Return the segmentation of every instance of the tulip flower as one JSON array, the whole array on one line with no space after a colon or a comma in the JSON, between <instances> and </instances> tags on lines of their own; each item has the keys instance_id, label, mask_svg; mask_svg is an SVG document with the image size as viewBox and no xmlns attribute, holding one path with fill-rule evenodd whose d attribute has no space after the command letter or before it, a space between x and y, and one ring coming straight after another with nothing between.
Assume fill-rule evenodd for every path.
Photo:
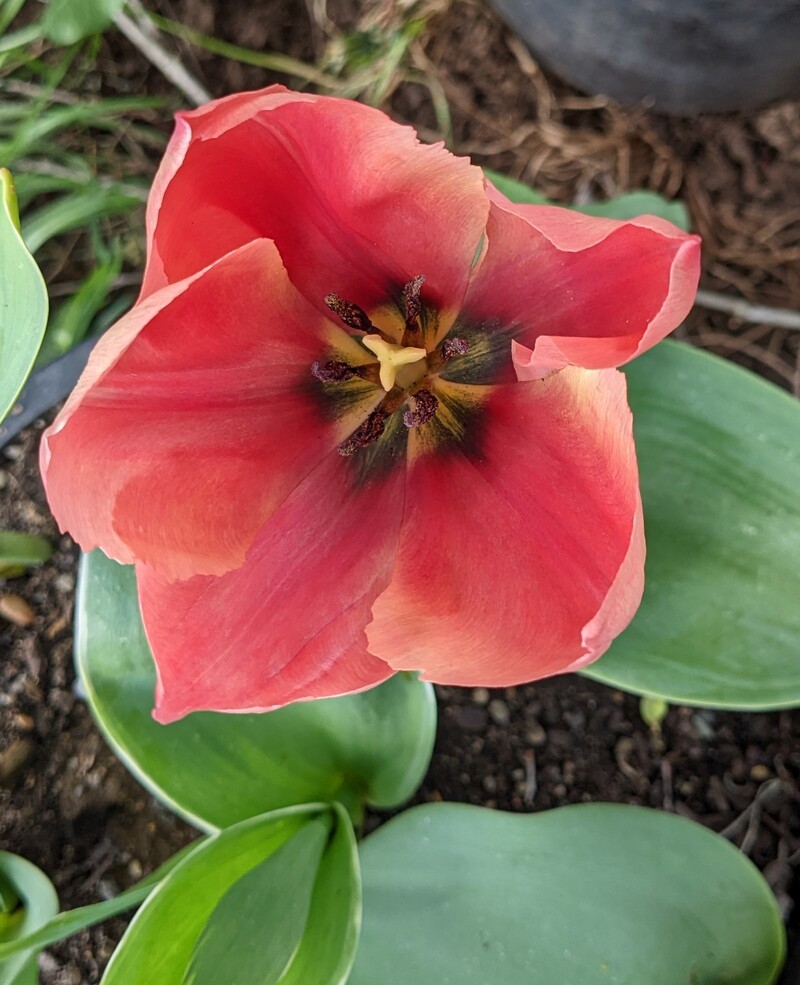
<instances>
[{"instance_id":1,"label":"tulip flower","mask_svg":"<svg viewBox=\"0 0 800 985\"><path fill-rule=\"evenodd\" d=\"M43 441L42 471L53 514L86 551L98 547L122 563L135 564L143 623L158 670L155 716L166 723L197 709L252 711L370 688L399 670L420 671L425 679L455 685L509 686L581 667L598 658L630 621L643 593L644 538L636 459L624 376L616 369L676 328L692 304L698 276L699 241L654 216L619 223L555 208L511 204L467 160L419 143L414 133L371 107L277 88L231 96L179 116L147 208L148 257L142 292L135 306L100 341L80 382Z\"/></svg>"}]
</instances>

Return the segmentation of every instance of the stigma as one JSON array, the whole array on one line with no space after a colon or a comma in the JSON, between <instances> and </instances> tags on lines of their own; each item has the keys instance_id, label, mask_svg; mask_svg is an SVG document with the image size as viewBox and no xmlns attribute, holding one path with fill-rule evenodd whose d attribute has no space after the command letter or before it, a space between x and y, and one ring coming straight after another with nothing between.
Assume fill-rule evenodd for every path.
<instances>
[{"instance_id":1,"label":"stigma","mask_svg":"<svg viewBox=\"0 0 800 985\"><path fill-rule=\"evenodd\" d=\"M405 346L385 341L379 334L372 334L362 337L362 344L377 357L379 364L379 377L381 385L385 391L389 392L394 388L398 373L402 367L425 359L428 353L425 348Z\"/></svg>"}]
</instances>

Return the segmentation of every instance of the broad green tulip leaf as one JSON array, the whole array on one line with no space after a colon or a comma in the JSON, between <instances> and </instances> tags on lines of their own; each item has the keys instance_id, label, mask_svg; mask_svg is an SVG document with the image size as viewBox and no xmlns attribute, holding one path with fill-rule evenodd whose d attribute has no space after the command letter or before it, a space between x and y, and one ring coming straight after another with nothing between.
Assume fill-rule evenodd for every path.
<instances>
[{"instance_id":1,"label":"broad green tulip leaf","mask_svg":"<svg viewBox=\"0 0 800 985\"><path fill-rule=\"evenodd\" d=\"M216 985L223 981L230 985L338 985L345 980L355 955L360 917L360 885L357 850L350 818L342 808L338 808L336 830L330 842L327 817L311 821L268 859L245 875L229 889L213 912L196 945L186 978L194 985Z\"/></svg>"},{"instance_id":2,"label":"broad green tulip leaf","mask_svg":"<svg viewBox=\"0 0 800 985\"><path fill-rule=\"evenodd\" d=\"M532 815L506 814L466 805L442 804L415 807L392 820L362 842L363 922L356 962L347 985L419 985L423 983L474 985L767 985L775 981L783 960L786 939L777 906L765 881L749 860L724 839L697 824L672 814L623 805L574 805Z\"/></svg>"},{"instance_id":3,"label":"broad green tulip leaf","mask_svg":"<svg viewBox=\"0 0 800 985\"><path fill-rule=\"evenodd\" d=\"M45 284L38 267L26 247L21 235L16 195L10 173L5 168L0 168L0 422L11 409L30 372L41 344L47 320L48 300Z\"/></svg>"},{"instance_id":4,"label":"broad green tulip leaf","mask_svg":"<svg viewBox=\"0 0 800 985\"><path fill-rule=\"evenodd\" d=\"M235 715L198 712L170 725L160 725L151 720L155 674L139 616L134 572L95 552L82 560L76 617L76 649L78 668L95 718L126 765L157 796L185 818L208 830L289 805L315 801L342 801L358 819L365 803L383 807L395 806L410 797L423 778L429 762L435 734L435 705L432 688L408 674L399 674L378 688L357 695L297 704L270 713Z\"/></svg>"},{"instance_id":5,"label":"broad green tulip leaf","mask_svg":"<svg viewBox=\"0 0 800 985\"><path fill-rule=\"evenodd\" d=\"M55 914L34 930L26 931L24 935L0 943L0 970L4 959L23 950L37 952L85 928L108 919L139 905L171 870L188 854L198 848L200 842L194 842L175 854L156 870L136 884L116 897ZM0 975L0 983L4 982Z\"/></svg>"},{"instance_id":6,"label":"broad green tulip leaf","mask_svg":"<svg viewBox=\"0 0 800 985\"><path fill-rule=\"evenodd\" d=\"M800 578L797 573L800 544L800 405L785 392L720 358L674 342L665 342L626 367L640 469L647 543L645 600L629 628L613 643L608 653L582 673L622 689L676 703L739 709L768 709L800 705Z\"/></svg>"},{"instance_id":7,"label":"broad green tulip leaf","mask_svg":"<svg viewBox=\"0 0 800 985\"><path fill-rule=\"evenodd\" d=\"M223 981L235 985L278 985L300 945L308 918L314 885L329 833L327 818L320 817L310 821L277 850L235 882L220 899L202 931L193 951L184 980L194 985L216 985Z\"/></svg>"},{"instance_id":8,"label":"broad green tulip leaf","mask_svg":"<svg viewBox=\"0 0 800 985\"><path fill-rule=\"evenodd\" d=\"M501 174L485 167L483 170L486 177L499 191L512 201L521 204L550 205L558 204L549 199L529 186L517 180Z\"/></svg>"},{"instance_id":9,"label":"broad green tulip leaf","mask_svg":"<svg viewBox=\"0 0 800 985\"><path fill-rule=\"evenodd\" d=\"M7 852L0 852L0 948L21 938L27 938L58 912L58 898L51 882L43 872L27 860ZM23 950L0 957L0 985L38 985L38 953L41 948L28 946Z\"/></svg>"},{"instance_id":10,"label":"broad green tulip leaf","mask_svg":"<svg viewBox=\"0 0 800 985\"><path fill-rule=\"evenodd\" d=\"M43 28L45 36L57 45L68 46L88 36L102 32L110 26L114 17L123 8L124 0L49 0L43 20Z\"/></svg>"},{"instance_id":11,"label":"broad green tulip leaf","mask_svg":"<svg viewBox=\"0 0 800 985\"><path fill-rule=\"evenodd\" d=\"M355 953L360 915L360 895L354 837L348 814L338 807L312 803L245 820L211 837L172 871L137 913L106 971L102 985L218 985L298 985L342 985ZM292 970L303 955L299 979Z\"/></svg>"},{"instance_id":12,"label":"broad green tulip leaf","mask_svg":"<svg viewBox=\"0 0 800 985\"><path fill-rule=\"evenodd\" d=\"M28 568L41 564L51 556L53 549L51 545L45 538L25 533L10 531L0 531L0 577L15 577L25 572Z\"/></svg>"},{"instance_id":13,"label":"broad green tulip leaf","mask_svg":"<svg viewBox=\"0 0 800 985\"><path fill-rule=\"evenodd\" d=\"M341 805L333 804L337 817L337 827L319 868L304 936L291 964L281 980L281 985L342 985L346 982L355 957L361 920L361 891L360 868L356 839L349 817Z\"/></svg>"},{"instance_id":14,"label":"broad green tulip leaf","mask_svg":"<svg viewBox=\"0 0 800 985\"><path fill-rule=\"evenodd\" d=\"M579 205L566 205L554 202L520 182L488 169L483 171L495 187L511 200L518 203L542 205L560 205L588 215L620 220L627 220L646 214L654 215L667 220L682 229L687 230L691 227L688 212L683 202L669 200L655 192L644 190L628 192L606 201Z\"/></svg>"}]
</instances>

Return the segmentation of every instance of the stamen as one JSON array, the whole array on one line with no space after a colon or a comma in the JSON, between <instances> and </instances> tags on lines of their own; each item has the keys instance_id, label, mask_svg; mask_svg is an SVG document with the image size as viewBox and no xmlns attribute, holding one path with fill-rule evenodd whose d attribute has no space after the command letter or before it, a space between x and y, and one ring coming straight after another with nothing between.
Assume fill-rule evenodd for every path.
<instances>
[{"instance_id":1,"label":"stamen","mask_svg":"<svg viewBox=\"0 0 800 985\"><path fill-rule=\"evenodd\" d=\"M358 450L366 447L375 441L383 434L385 422L389 415L380 406L344 441L338 447L339 454L346 457L351 456Z\"/></svg>"},{"instance_id":2,"label":"stamen","mask_svg":"<svg viewBox=\"0 0 800 985\"><path fill-rule=\"evenodd\" d=\"M430 391L426 389L420 389L413 395L414 409L407 410L403 416L403 422L407 428L412 429L428 423L435 415L439 402L438 398Z\"/></svg>"},{"instance_id":3,"label":"stamen","mask_svg":"<svg viewBox=\"0 0 800 985\"><path fill-rule=\"evenodd\" d=\"M424 275L418 275L403 287L403 301L405 316L406 330L411 332L415 331L417 327L416 323L421 311L421 300L420 296L421 288L425 280Z\"/></svg>"},{"instance_id":4,"label":"stamen","mask_svg":"<svg viewBox=\"0 0 800 985\"><path fill-rule=\"evenodd\" d=\"M465 339L459 338L448 338L442 343L441 350L443 358L445 362L457 355L465 355L469 348L469 344Z\"/></svg>"},{"instance_id":5,"label":"stamen","mask_svg":"<svg viewBox=\"0 0 800 985\"><path fill-rule=\"evenodd\" d=\"M317 379L323 382L342 382L352 378L357 372L345 362L329 360L322 366L318 360L314 362L311 367L312 375Z\"/></svg>"},{"instance_id":6,"label":"stamen","mask_svg":"<svg viewBox=\"0 0 800 985\"><path fill-rule=\"evenodd\" d=\"M376 331L365 311L356 304L342 299L334 293L329 293L325 298L325 303L348 327L365 332Z\"/></svg>"}]
</instances>

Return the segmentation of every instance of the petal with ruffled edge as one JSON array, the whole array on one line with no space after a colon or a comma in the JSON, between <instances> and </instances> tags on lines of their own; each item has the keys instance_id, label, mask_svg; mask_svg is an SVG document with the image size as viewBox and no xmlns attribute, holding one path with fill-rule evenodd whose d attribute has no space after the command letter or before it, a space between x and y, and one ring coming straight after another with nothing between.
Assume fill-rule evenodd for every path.
<instances>
[{"instance_id":1,"label":"petal with ruffled edge","mask_svg":"<svg viewBox=\"0 0 800 985\"><path fill-rule=\"evenodd\" d=\"M387 590L376 600L367 633L370 651L397 669L421 669L426 680L466 686L507 686L559 673L595 659L630 621L642 597L644 545L634 444L624 376L616 370L592 371L568 368L542 381L501 385L488 391L474 438L454 454L420 454L413 459L408 472L404 519L394 574Z\"/></svg>"},{"instance_id":2,"label":"petal with ruffled edge","mask_svg":"<svg viewBox=\"0 0 800 985\"><path fill-rule=\"evenodd\" d=\"M149 256L143 294L194 273L226 252L259 235L274 239L294 284L318 307L331 292L368 310L386 303L403 285L419 274L426 276L423 298L440 308L454 309L462 299L489 210L480 170L438 146L421 145L412 129L396 124L379 111L351 101L296 93L279 87L227 97L177 117L176 129L158 174L148 208Z\"/></svg>"},{"instance_id":3,"label":"petal with ruffled edge","mask_svg":"<svg viewBox=\"0 0 800 985\"><path fill-rule=\"evenodd\" d=\"M363 402L356 401L342 421L327 418L309 367L331 344L357 348L347 334L326 320L292 287L273 243L261 239L233 252L198 276L149 296L101 340L77 389L43 440L42 468L49 501L58 522L88 551L98 546L120 562L144 561L170 578L187 578L194 574L219 574L239 566L265 520L295 487L381 399L380 391L364 386Z\"/></svg>"},{"instance_id":4,"label":"petal with ruffled edge","mask_svg":"<svg viewBox=\"0 0 800 985\"><path fill-rule=\"evenodd\" d=\"M358 692L386 680L394 671L367 651L364 630L374 598L387 586L397 546L404 490L404 470L400 469L356 489L349 463L334 452L293 492L258 535L243 567L220 577L199 577L172 584L145 566L137 566L140 600L145 629L158 670L155 718L168 723L194 710L267 711L294 701Z\"/></svg>"},{"instance_id":5,"label":"petal with ruffled edge","mask_svg":"<svg viewBox=\"0 0 800 985\"><path fill-rule=\"evenodd\" d=\"M563 208L512 204L492 188L487 189L493 203L487 225L488 250L474 276L463 309L472 321L495 320L514 337L512 351L518 379L536 380L567 364L599 369L618 366L646 351L678 326L693 305L700 269L700 240L653 216L643 216L626 222L587 216Z\"/></svg>"}]
</instances>

